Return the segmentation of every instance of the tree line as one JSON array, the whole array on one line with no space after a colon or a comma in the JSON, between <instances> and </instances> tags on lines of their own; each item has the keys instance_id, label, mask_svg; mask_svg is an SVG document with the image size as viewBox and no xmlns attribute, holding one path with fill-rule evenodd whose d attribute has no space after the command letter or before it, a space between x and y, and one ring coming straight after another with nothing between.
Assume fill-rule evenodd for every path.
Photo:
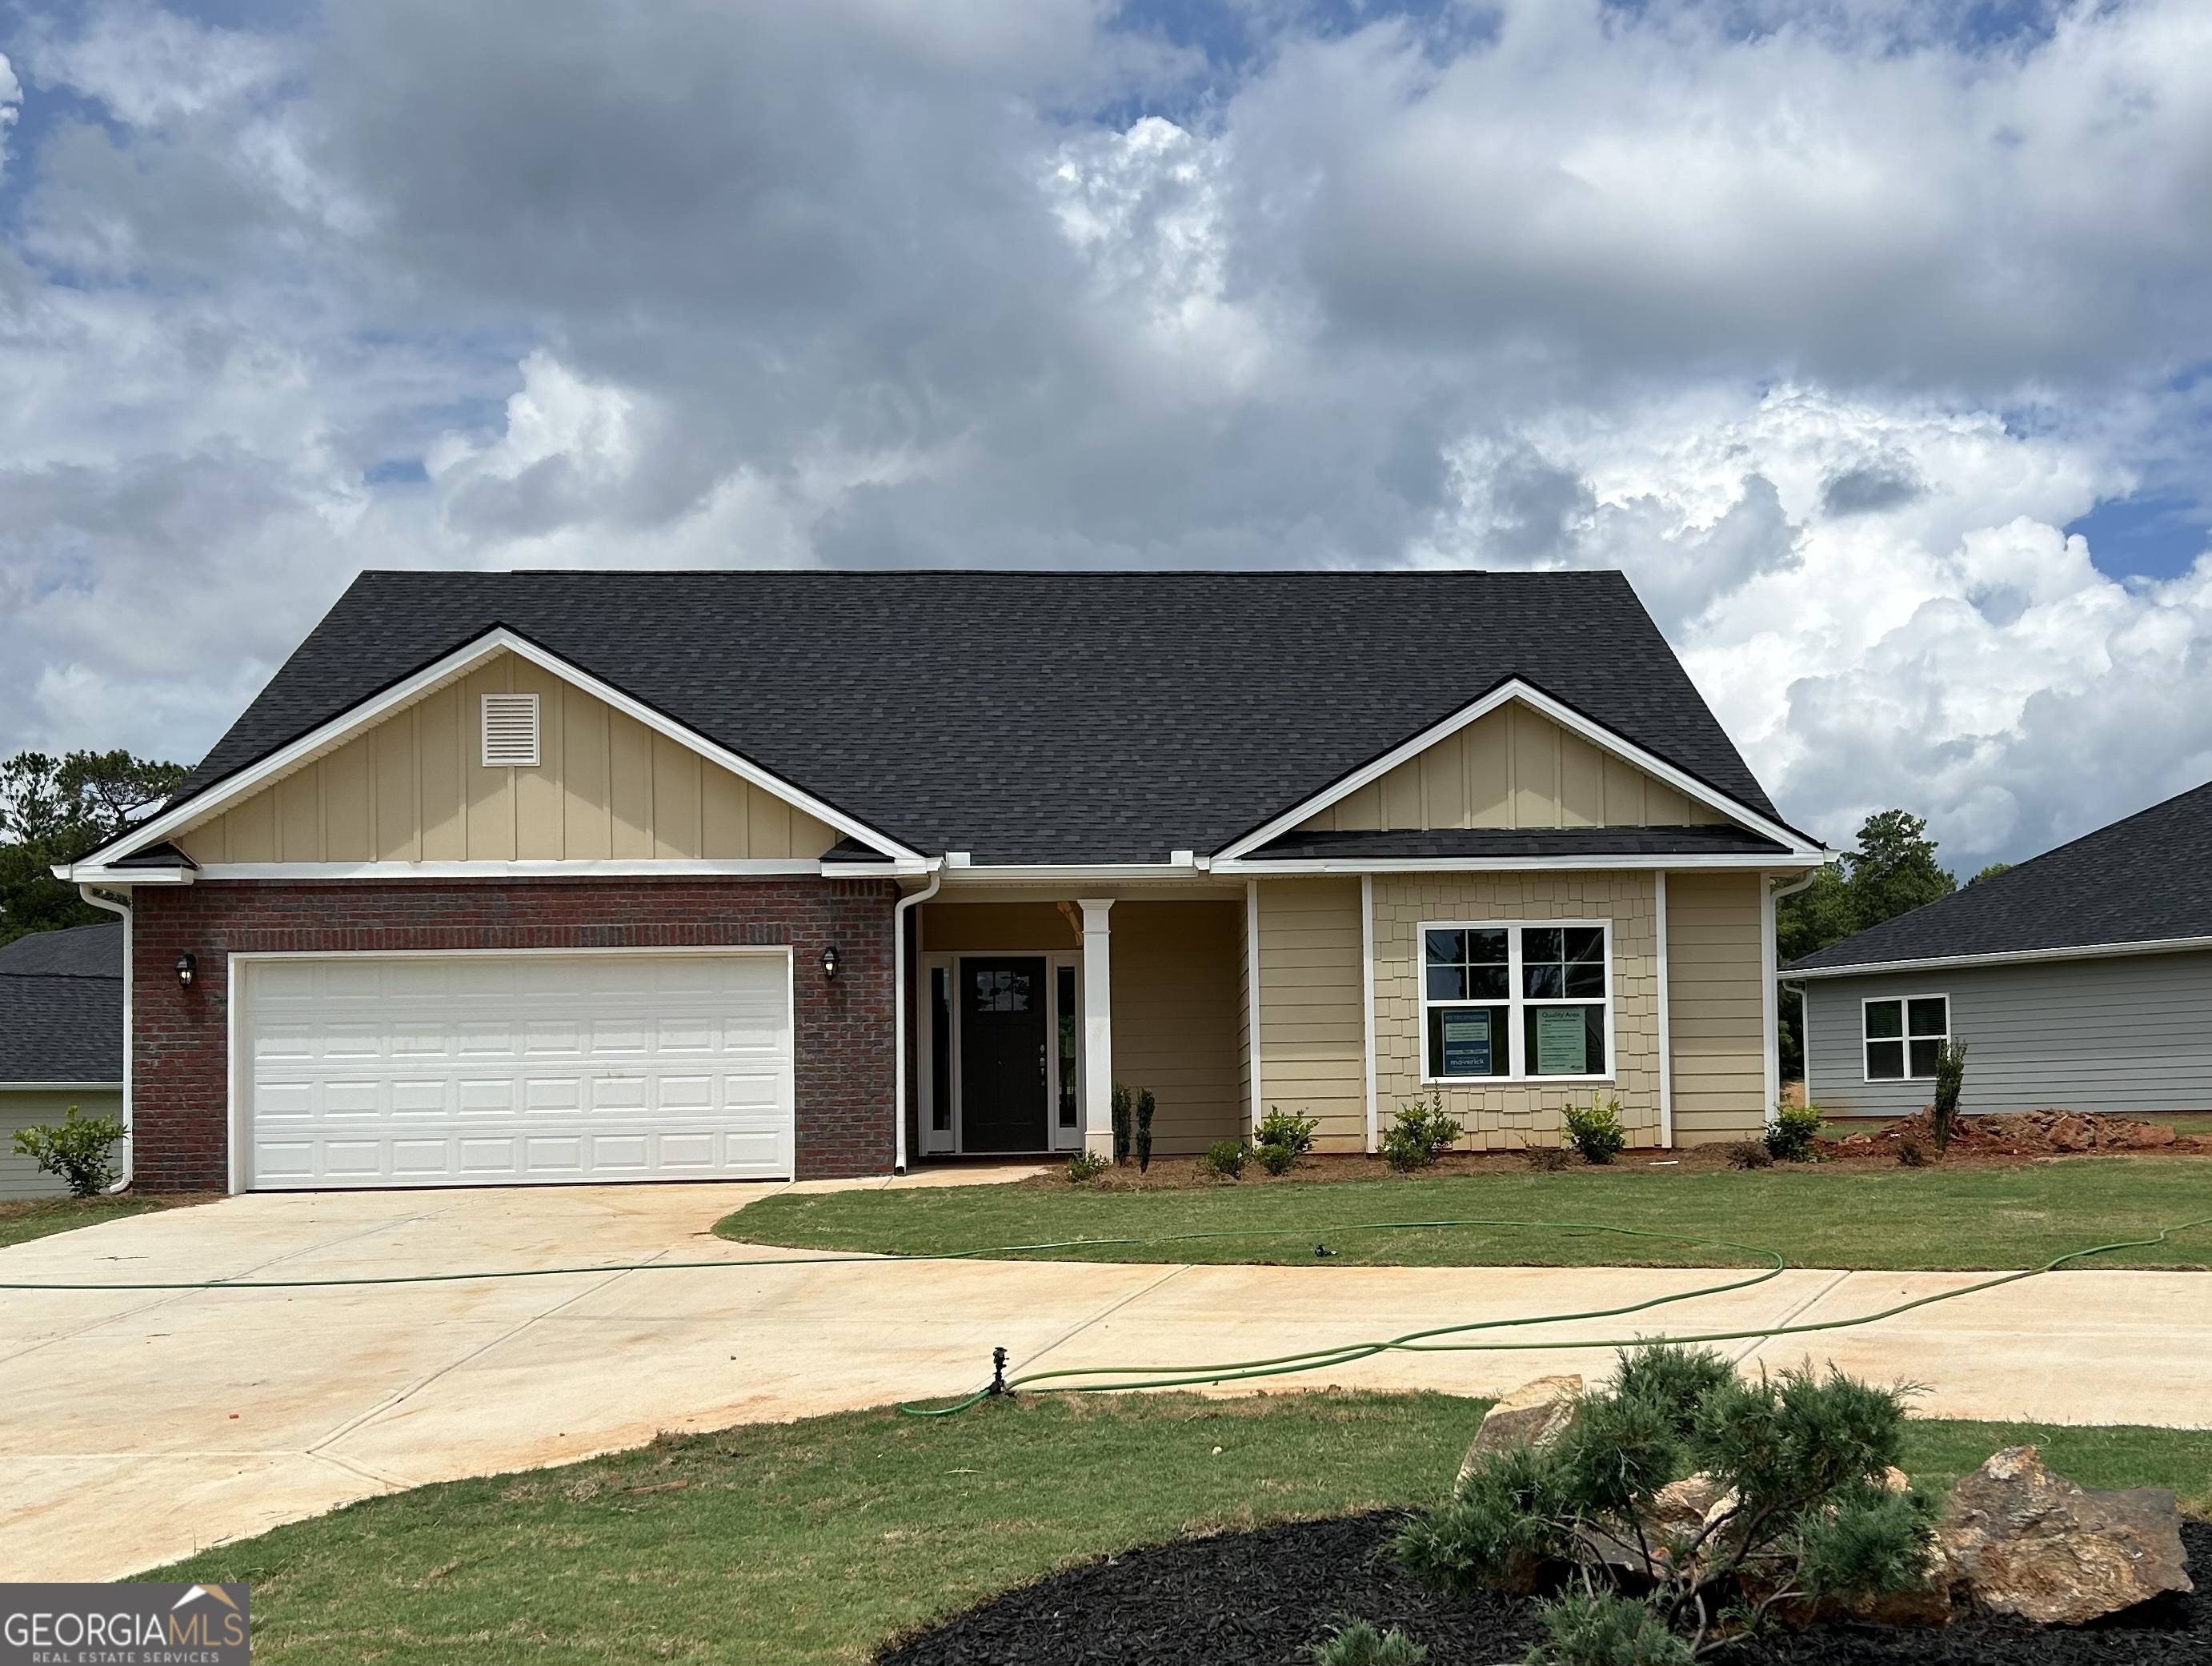
<instances>
[{"instance_id":1,"label":"tree line","mask_svg":"<svg viewBox=\"0 0 2212 1666\"><path fill-rule=\"evenodd\" d=\"M114 916L85 903L74 886L52 877L52 867L76 861L112 839L175 789L187 774L184 765L143 758L118 750L106 752L73 751L58 757L27 751L0 763L0 945L33 933L111 921Z\"/></svg>"}]
</instances>

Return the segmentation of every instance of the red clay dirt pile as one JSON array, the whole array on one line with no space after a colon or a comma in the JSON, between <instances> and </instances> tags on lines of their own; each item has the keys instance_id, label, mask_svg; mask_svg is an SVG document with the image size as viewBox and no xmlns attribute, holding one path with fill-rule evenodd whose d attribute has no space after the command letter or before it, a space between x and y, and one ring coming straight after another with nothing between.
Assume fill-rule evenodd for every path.
<instances>
[{"instance_id":1,"label":"red clay dirt pile","mask_svg":"<svg viewBox=\"0 0 2212 1666\"><path fill-rule=\"evenodd\" d=\"M2115 1115L2051 1109L2019 1113L1960 1116L1954 1125L1949 1149L1953 1152L1972 1157L2041 1156L2087 1152L2212 1149L2212 1141L2178 1137L2172 1128ZM1838 1156L1860 1156L1891 1152L1910 1140L1933 1154L1930 1111L1927 1110L1875 1130L1822 1145Z\"/></svg>"}]
</instances>

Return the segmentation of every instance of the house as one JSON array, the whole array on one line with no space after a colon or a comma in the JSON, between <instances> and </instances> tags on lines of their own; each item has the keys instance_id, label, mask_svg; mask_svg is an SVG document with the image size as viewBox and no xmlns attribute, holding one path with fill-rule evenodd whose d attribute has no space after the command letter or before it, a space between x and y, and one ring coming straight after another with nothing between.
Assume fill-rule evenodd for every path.
<instances>
[{"instance_id":1,"label":"house","mask_svg":"<svg viewBox=\"0 0 2212 1666\"><path fill-rule=\"evenodd\" d=\"M33 933L0 946L0 1200L59 1195L64 1186L13 1150L13 1137L21 1128L61 1121L71 1104L88 1116L122 1115L124 1099L125 927L118 922Z\"/></svg>"},{"instance_id":2,"label":"house","mask_svg":"<svg viewBox=\"0 0 2212 1666\"><path fill-rule=\"evenodd\" d=\"M1759 1128L1776 1097L1771 891L1829 855L1781 819L1620 575L1609 573L717 572L362 575L164 807L63 877L129 895L135 959L131 1113L139 1184L232 1189L880 1174L925 1158L1105 1148L1115 1082L1155 1092L1158 1151L1197 1152L1275 1104L1316 1117L1323 1150L1367 1151L1400 1104L1436 1091L1486 1147L1557 1140L1565 1104L1616 1095L1639 1144L1723 1139Z\"/></svg>"},{"instance_id":3,"label":"house","mask_svg":"<svg viewBox=\"0 0 2212 1666\"><path fill-rule=\"evenodd\" d=\"M2212 784L2186 793L1792 963L1783 976L1803 988L1808 1097L1835 1116L1891 1117L1915 1113L1932 1098L1936 1051L1946 1039L1963 1039L1969 1049L1961 1107L1974 1113L2061 1107L2086 1111L2157 1113L2212 1109Z\"/></svg>"}]
</instances>

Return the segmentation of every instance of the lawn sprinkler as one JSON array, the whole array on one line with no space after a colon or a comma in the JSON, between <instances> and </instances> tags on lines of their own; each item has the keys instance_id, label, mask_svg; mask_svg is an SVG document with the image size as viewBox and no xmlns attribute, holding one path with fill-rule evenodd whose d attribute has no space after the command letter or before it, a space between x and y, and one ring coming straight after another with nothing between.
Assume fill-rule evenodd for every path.
<instances>
[{"instance_id":1,"label":"lawn sprinkler","mask_svg":"<svg viewBox=\"0 0 2212 1666\"><path fill-rule=\"evenodd\" d=\"M1006 1380L1006 1369L1008 1360L1008 1351L1002 1346L994 1347L993 1353L994 1376L985 1393L990 1395L1009 1395L1012 1392Z\"/></svg>"}]
</instances>

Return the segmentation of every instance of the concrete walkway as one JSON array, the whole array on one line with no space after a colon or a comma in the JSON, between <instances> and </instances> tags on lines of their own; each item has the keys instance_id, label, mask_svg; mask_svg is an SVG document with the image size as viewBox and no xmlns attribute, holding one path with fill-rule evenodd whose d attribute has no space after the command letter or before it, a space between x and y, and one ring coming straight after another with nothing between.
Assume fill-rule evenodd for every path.
<instances>
[{"instance_id":1,"label":"concrete walkway","mask_svg":"<svg viewBox=\"0 0 2212 1666\"><path fill-rule=\"evenodd\" d=\"M987 1377L991 1347L1006 1345L1018 1366L1204 1362L1267 1355L1466 1320L1607 1306L1714 1280L1711 1273L1645 1269L1265 1268L882 1262L748 1267L766 1255L709 1236L718 1216L775 1188L641 1186L259 1195L120 1220L0 1250L6 1280L337 1277L644 1261L713 1260L713 1268L306 1291L0 1293L0 1558L15 1580L114 1578L383 1490L566 1461L646 1441L656 1432L784 1419L966 1391ZM2212 1274L2071 1272L1917 1311L1870 1329L1735 1347L1739 1358L1780 1364L1829 1359L1855 1374L1928 1385L1918 1408L1936 1416L2212 1425ZM1506 1334L1525 1341L1739 1328L1844 1316L1972 1281L1974 1275L1808 1272L1629 1319ZM1606 1354L1541 1348L1504 1353L1389 1353L1296 1383L1492 1395L1547 1371L1605 1371Z\"/></svg>"}]
</instances>

